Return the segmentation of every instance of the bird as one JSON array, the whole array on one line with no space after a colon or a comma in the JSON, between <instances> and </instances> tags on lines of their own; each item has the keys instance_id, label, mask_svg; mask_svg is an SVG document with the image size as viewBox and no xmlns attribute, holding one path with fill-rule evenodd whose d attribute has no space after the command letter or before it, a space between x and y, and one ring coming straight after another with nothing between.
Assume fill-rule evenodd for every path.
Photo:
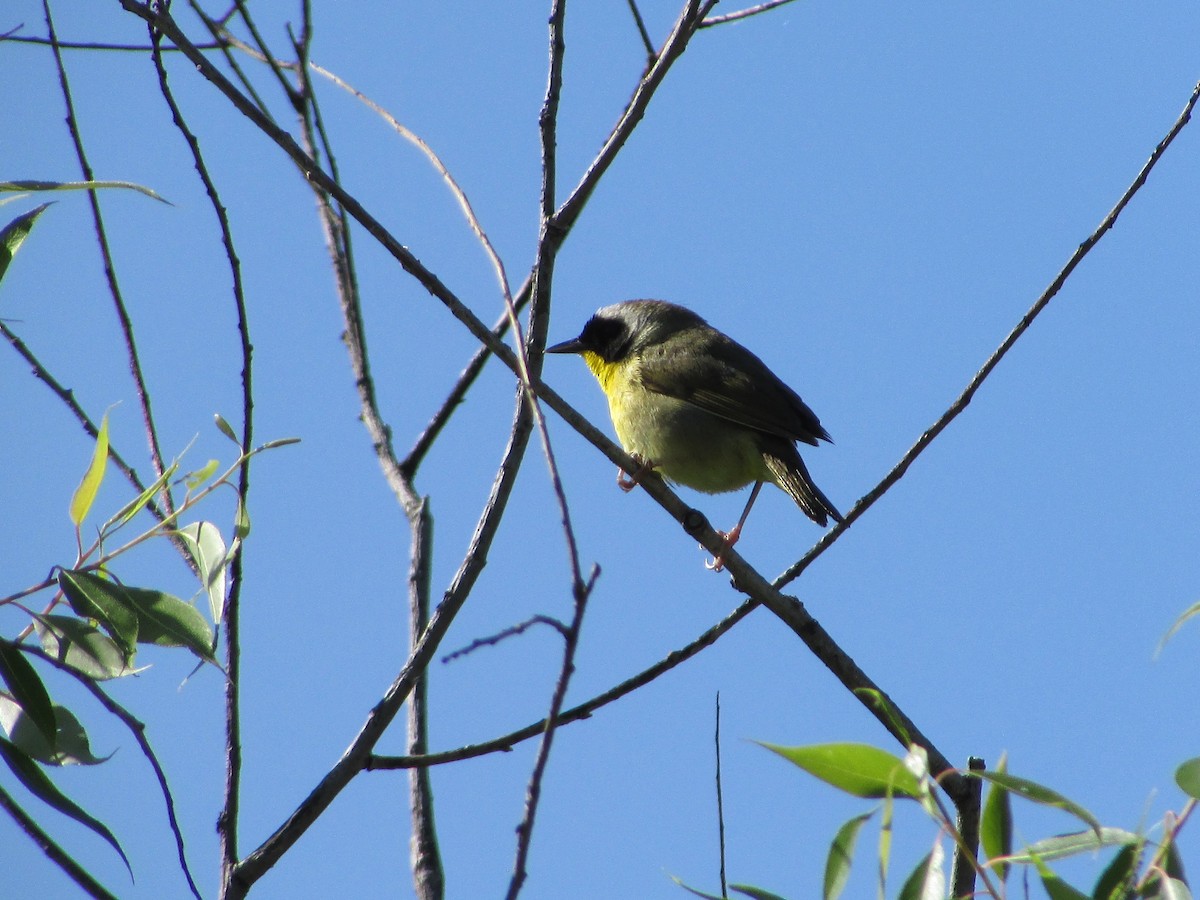
<instances>
[{"instance_id":1,"label":"bird","mask_svg":"<svg viewBox=\"0 0 1200 900\"><path fill-rule=\"evenodd\" d=\"M796 447L798 441L812 446L833 441L814 412L761 359L688 308L662 300L638 298L603 307L589 319L577 337L547 348L547 353L580 355L603 389L618 439L639 467L632 473L618 471L617 484L627 492L651 471L668 480L708 494L735 491L753 483L750 497L735 527L721 534L725 546L707 566L718 571L724 566L724 555L736 542L763 484L769 482L786 492L812 521L825 528L830 518L841 524L843 517L813 481Z\"/></svg>"}]
</instances>

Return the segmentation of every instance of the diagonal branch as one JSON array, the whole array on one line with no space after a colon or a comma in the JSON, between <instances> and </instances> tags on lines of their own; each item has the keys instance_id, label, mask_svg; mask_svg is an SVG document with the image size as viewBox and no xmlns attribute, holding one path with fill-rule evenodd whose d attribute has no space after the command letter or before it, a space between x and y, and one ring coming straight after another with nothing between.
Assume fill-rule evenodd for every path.
<instances>
[{"instance_id":1,"label":"diagonal branch","mask_svg":"<svg viewBox=\"0 0 1200 900\"><path fill-rule=\"evenodd\" d=\"M845 521L826 533L809 552L781 575L775 582L779 587L785 585L797 577L886 492L901 479L916 459L970 403L975 393L1017 341L1056 295L1082 260L1115 224L1118 217L1146 181L1150 173L1170 145L1190 120L1200 96L1200 83L1198 81L1176 121L1155 148L1121 197L1092 233L1078 246L1059 273L987 360L947 410L924 432L887 475L855 504L845 517Z\"/></svg>"}]
</instances>

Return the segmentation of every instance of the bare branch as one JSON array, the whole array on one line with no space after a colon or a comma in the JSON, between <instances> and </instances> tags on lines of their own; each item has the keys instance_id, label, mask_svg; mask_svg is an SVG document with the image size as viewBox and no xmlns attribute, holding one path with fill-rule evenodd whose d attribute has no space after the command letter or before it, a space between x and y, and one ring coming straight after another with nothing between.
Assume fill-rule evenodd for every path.
<instances>
[{"instance_id":1,"label":"bare branch","mask_svg":"<svg viewBox=\"0 0 1200 900\"><path fill-rule=\"evenodd\" d=\"M595 711L647 684L691 658L712 644L760 605L751 599L741 605L718 624L707 630L691 643L672 653L654 665L597 696L560 714L555 722L559 726L589 718ZM439 765L477 757L497 752L508 752L517 744L541 734L547 725L545 719L493 740L448 751L420 756L372 756L366 768L384 770Z\"/></svg>"},{"instance_id":2,"label":"bare branch","mask_svg":"<svg viewBox=\"0 0 1200 900\"><path fill-rule=\"evenodd\" d=\"M541 785L548 763L557 721L574 668L574 660L588 599L599 574L599 567L594 567L586 584L576 586L574 601L574 615L566 637L560 674L555 686L543 735L527 787L525 813L517 829L518 839L514 870L505 900L516 900L527 875L526 866L540 795ZM562 4L560 0L555 5L561 9Z\"/></svg>"},{"instance_id":3,"label":"bare branch","mask_svg":"<svg viewBox=\"0 0 1200 900\"><path fill-rule=\"evenodd\" d=\"M247 308L241 269L225 207L205 162L198 139L188 126L170 88L160 48L161 36L151 27L152 57L160 90L170 110L173 122L192 154L193 164L215 214L226 258L230 268L233 298L242 359L241 383L243 428L240 440L243 453L253 446L252 344L250 340ZM226 726L226 772L224 802L218 820L223 871L227 874L237 862L237 836L241 775L240 713L240 588L243 580L244 544L239 543L231 562L231 585L225 605L226 661L225 700ZM242 504L248 499L250 461L248 457L240 468L237 495Z\"/></svg>"},{"instance_id":4,"label":"bare branch","mask_svg":"<svg viewBox=\"0 0 1200 900\"><path fill-rule=\"evenodd\" d=\"M138 397L151 458L151 463L156 477L161 476L165 468L152 411L150 397L141 366L133 331L133 325L121 292L102 214L96 192L89 190L88 195L97 240L103 260L105 274L125 345L127 358ZM43 0L43 10L66 111L66 122L84 179L88 181L95 180L84 146L72 98L71 91L48 0ZM174 504L169 485L164 485L161 494L163 508L168 516L174 511Z\"/></svg>"},{"instance_id":5,"label":"bare branch","mask_svg":"<svg viewBox=\"0 0 1200 900\"><path fill-rule=\"evenodd\" d=\"M793 2L793 0L766 0L768 1L742 10L706 18L700 24L699 28L707 28L751 17L766 12Z\"/></svg>"},{"instance_id":6,"label":"bare branch","mask_svg":"<svg viewBox=\"0 0 1200 900\"><path fill-rule=\"evenodd\" d=\"M912 463L970 403L975 393L1017 341L1060 290L1068 278L1082 260L1114 225L1119 215L1146 181L1150 173L1168 147L1187 124L1200 96L1200 83L1197 83L1178 118L1165 136L1157 145L1130 185L1097 227L1078 247L1052 282L1000 344L951 405L918 439L887 475L855 504L845 517L845 521L826 533L809 552L781 575L774 583L779 586L786 585L801 573L906 473Z\"/></svg>"},{"instance_id":7,"label":"bare branch","mask_svg":"<svg viewBox=\"0 0 1200 900\"><path fill-rule=\"evenodd\" d=\"M468 655L483 647L495 646L508 638L521 635L535 625L546 625L558 632L565 640L568 636L569 630L567 625L555 618L544 615L534 615L528 619L515 625L503 629L495 634L473 640L469 645L445 655L440 659L443 664L448 663Z\"/></svg>"}]
</instances>

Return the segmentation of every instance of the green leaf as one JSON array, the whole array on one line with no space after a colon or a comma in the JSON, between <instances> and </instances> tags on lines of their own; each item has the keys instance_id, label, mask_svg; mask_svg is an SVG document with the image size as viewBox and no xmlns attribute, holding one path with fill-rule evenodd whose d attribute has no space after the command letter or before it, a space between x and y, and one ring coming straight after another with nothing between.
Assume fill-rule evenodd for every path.
<instances>
[{"instance_id":1,"label":"green leaf","mask_svg":"<svg viewBox=\"0 0 1200 900\"><path fill-rule=\"evenodd\" d=\"M1093 900L1088 896L1061 879L1058 875L1051 870L1047 869L1040 873L1041 879L1044 887L1050 900Z\"/></svg>"},{"instance_id":2,"label":"green leaf","mask_svg":"<svg viewBox=\"0 0 1200 900\"><path fill-rule=\"evenodd\" d=\"M215 664L216 660L212 653L213 635L211 628L200 613L192 606L176 597L154 590L124 587L131 607L137 611L139 625L138 642L170 647L186 647L202 659Z\"/></svg>"},{"instance_id":3,"label":"green leaf","mask_svg":"<svg viewBox=\"0 0 1200 900\"><path fill-rule=\"evenodd\" d=\"M1124 900L1131 896L1145 842L1139 841L1127 844L1121 848L1098 878L1092 893L1093 900Z\"/></svg>"},{"instance_id":4,"label":"green leaf","mask_svg":"<svg viewBox=\"0 0 1200 900\"><path fill-rule=\"evenodd\" d=\"M203 587L207 594L213 622L220 624L222 618L226 593L226 563L228 558L225 543L217 526L210 522L200 521L183 527L176 532L183 540L198 570Z\"/></svg>"},{"instance_id":5,"label":"green leaf","mask_svg":"<svg viewBox=\"0 0 1200 900\"><path fill-rule=\"evenodd\" d=\"M168 201L149 188L131 182L119 181L58 182L33 180L22 180L9 182L0 182L0 192L19 192L23 191L42 192L111 189L126 189L135 191L172 206Z\"/></svg>"},{"instance_id":6,"label":"green leaf","mask_svg":"<svg viewBox=\"0 0 1200 900\"><path fill-rule=\"evenodd\" d=\"M880 798L894 794L919 800L921 792L917 778L906 768L904 761L889 753L873 746L853 743L838 743L797 747L786 747L760 742L760 745L778 754L821 780L854 796L865 798Z\"/></svg>"},{"instance_id":7,"label":"green leaf","mask_svg":"<svg viewBox=\"0 0 1200 900\"><path fill-rule=\"evenodd\" d=\"M59 572L57 581L77 615L96 620L121 648L126 665L131 662L135 652L139 626L137 613L130 605L125 589L114 583L82 570L63 570Z\"/></svg>"},{"instance_id":8,"label":"green leaf","mask_svg":"<svg viewBox=\"0 0 1200 900\"><path fill-rule=\"evenodd\" d=\"M124 652L112 640L87 621L70 616L54 615L36 615L34 624L44 650L60 662L88 677L98 680L106 680L135 672L127 666Z\"/></svg>"},{"instance_id":9,"label":"green leaf","mask_svg":"<svg viewBox=\"0 0 1200 900\"><path fill-rule=\"evenodd\" d=\"M1164 868L1168 876L1173 879L1186 883L1186 879L1184 871L1182 858L1180 856L1177 842L1173 841L1166 847L1166 856L1164 864Z\"/></svg>"},{"instance_id":10,"label":"green leaf","mask_svg":"<svg viewBox=\"0 0 1200 900\"><path fill-rule=\"evenodd\" d=\"M861 828L875 813L869 812L851 818L840 827L831 844L825 867L822 897L826 900L836 900L841 894L848 879L852 863L855 844Z\"/></svg>"},{"instance_id":11,"label":"green leaf","mask_svg":"<svg viewBox=\"0 0 1200 900\"><path fill-rule=\"evenodd\" d=\"M301 443L301 438L285 438L283 439L277 439L266 442L254 451L255 453L290 445Z\"/></svg>"},{"instance_id":12,"label":"green leaf","mask_svg":"<svg viewBox=\"0 0 1200 900\"><path fill-rule=\"evenodd\" d=\"M1156 650L1156 654L1161 653L1167 643L1174 635L1186 622L1200 613L1200 600L1191 606L1180 615L1172 624L1168 630L1160 640L1159 644Z\"/></svg>"},{"instance_id":13,"label":"green leaf","mask_svg":"<svg viewBox=\"0 0 1200 900\"><path fill-rule=\"evenodd\" d=\"M997 771L974 771L967 773L968 777L980 777L1000 786L1011 792L1036 803L1061 809L1085 822L1098 834L1101 830L1101 824L1089 811L1053 790L1029 780Z\"/></svg>"},{"instance_id":14,"label":"green leaf","mask_svg":"<svg viewBox=\"0 0 1200 900\"><path fill-rule=\"evenodd\" d=\"M0 232L0 279L2 279L16 253L30 233L35 221L50 204L46 203L41 205L9 222Z\"/></svg>"},{"instance_id":15,"label":"green leaf","mask_svg":"<svg viewBox=\"0 0 1200 900\"><path fill-rule=\"evenodd\" d=\"M173 462L154 483L149 486L140 494L128 503L103 525L100 532L107 533L110 528L119 528L128 522L148 504L152 497L158 494L178 469L178 462Z\"/></svg>"},{"instance_id":16,"label":"green leaf","mask_svg":"<svg viewBox=\"0 0 1200 900\"><path fill-rule=\"evenodd\" d=\"M219 414L214 414L214 420L217 428L231 441L240 448L241 443L234 430L225 418Z\"/></svg>"},{"instance_id":17,"label":"green leaf","mask_svg":"<svg viewBox=\"0 0 1200 900\"><path fill-rule=\"evenodd\" d=\"M126 855L111 832L104 824L92 817L60 791L31 758L6 739L0 737L0 756L28 790L48 805L87 827L106 840L118 853L132 877L132 870Z\"/></svg>"},{"instance_id":18,"label":"green leaf","mask_svg":"<svg viewBox=\"0 0 1200 900\"><path fill-rule=\"evenodd\" d=\"M200 469L189 473L184 477L189 490L195 490L202 486L217 471L219 464L218 459L211 459Z\"/></svg>"},{"instance_id":19,"label":"green leaf","mask_svg":"<svg viewBox=\"0 0 1200 900\"><path fill-rule=\"evenodd\" d=\"M914 869L905 881L898 896L898 900L944 900L946 893L946 878L943 870L944 862L944 850L939 839L931 851Z\"/></svg>"},{"instance_id":20,"label":"green leaf","mask_svg":"<svg viewBox=\"0 0 1200 900\"><path fill-rule=\"evenodd\" d=\"M1136 834L1119 828L1103 827L1098 832L1090 830L1061 835L1037 841L1027 846L1010 857L1010 862L1025 864L1030 863L1037 864L1041 861L1060 859L1085 853L1091 853L1105 847L1120 846L1137 843L1142 839Z\"/></svg>"},{"instance_id":21,"label":"green leaf","mask_svg":"<svg viewBox=\"0 0 1200 900\"><path fill-rule=\"evenodd\" d=\"M1192 895L1187 885L1183 881L1173 878L1168 878L1164 880L1160 879L1156 882L1157 892L1148 896L1157 900L1192 900Z\"/></svg>"},{"instance_id":22,"label":"green leaf","mask_svg":"<svg viewBox=\"0 0 1200 900\"><path fill-rule=\"evenodd\" d=\"M1200 799L1200 757L1187 760L1176 769L1175 776L1176 783L1184 793L1193 798Z\"/></svg>"},{"instance_id":23,"label":"green leaf","mask_svg":"<svg viewBox=\"0 0 1200 900\"><path fill-rule=\"evenodd\" d=\"M1001 784L991 783L983 808L980 823L980 837L982 846L988 859L993 861L1008 856L1012 851L1012 837L1013 825L1010 794ZM1006 881L1009 869L1008 862L1001 862L997 868L1001 882ZM1003 755L995 771L1002 773L1006 773L1006 759Z\"/></svg>"},{"instance_id":24,"label":"green leaf","mask_svg":"<svg viewBox=\"0 0 1200 900\"><path fill-rule=\"evenodd\" d=\"M750 897L754 900L784 900L783 896L753 886L742 884L733 884L732 882L729 886L732 890Z\"/></svg>"},{"instance_id":25,"label":"green leaf","mask_svg":"<svg viewBox=\"0 0 1200 900\"><path fill-rule=\"evenodd\" d=\"M251 529L251 522L243 498L239 498L235 516L234 530L235 542L242 540L249 536Z\"/></svg>"},{"instance_id":26,"label":"green leaf","mask_svg":"<svg viewBox=\"0 0 1200 900\"><path fill-rule=\"evenodd\" d=\"M70 503L70 518L77 528L82 524L95 499L105 473L109 447L107 411L102 418L90 464Z\"/></svg>"},{"instance_id":27,"label":"green leaf","mask_svg":"<svg viewBox=\"0 0 1200 900\"><path fill-rule=\"evenodd\" d=\"M55 718L50 696L35 669L16 644L0 639L0 676L8 686L14 701L25 713L31 723L40 733L43 739L53 748L56 733Z\"/></svg>"},{"instance_id":28,"label":"green leaf","mask_svg":"<svg viewBox=\"0 0 1200 900\"><path fill-rule=\"evenodd\" d=\"M675 876L669 876L677 885L686 891L698 897L704 898L704 900L724 900L726 899L718 895L710 894L691 887Z\"/></svg>"},{"instance_id":29,"label":"green leaf","mask_svg":"<svg viewBox=\"0 0 1200 900\"><path fill-rule=\"evenodd\" d=\"M71 711L61 706L55 706L53 710L56 721L56 738L53 745L47 742L22 709L10 698L0 693L0 722L12 743L35 760L51 765L95 765L103 762L112 756L100 758L92 754L89 741L82 725Z\"/></svg>"}]
</instances>

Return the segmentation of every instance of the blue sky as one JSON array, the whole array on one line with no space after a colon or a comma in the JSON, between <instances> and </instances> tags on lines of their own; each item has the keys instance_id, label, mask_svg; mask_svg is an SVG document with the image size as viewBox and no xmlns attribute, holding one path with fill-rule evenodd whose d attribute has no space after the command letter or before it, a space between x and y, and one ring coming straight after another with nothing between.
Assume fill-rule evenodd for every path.
<instances>
[{"instance_id":1,"label":"blue sky","mask_svg":"<svg viewBox=\"0 0 1200 900\"><path fill-rule=\"evenodd\" d=\"M837 442L805 454L817 484L844 510L875 485L951 401L1113 205L1181 111L1199 77L1200 11L1189 3L836 4L798 2L755 19L702 32L677 64L563 248L555 273L551 340L571 338L595 308L629 297L659 297L688 305L757 353L813 407ZM1060 789L1112 825L1133 828L1183 804L1171 772L1199 750L1193 711L1200 630L1186 627L1156 660L1156 642L1197 595L1200 301L1194 270L1200 223L1199 139L1193 123L1169 150L1143 190L971 403L898 484L789 589L955 763L975 755ZM257 367L257 439L302 438L256 461L244 597L244 853L269 835L340 755L405 657L408 527L384 484L359 415L312 197L288 161L178 59L170 76L227 204L246 278ZM523 898L685 897L668 876L717 889L712 706L720 691L729 876L794 898L814 896L833 831L862 806L813 781L753 744L862 741L899 748L773 616L760 609L696 659L557 735ZM142 55L69 51L66 64L96 176L147 184L175 205L115 191L102 197L122 286L134 317L167 455L232 459L211 415L238 416L238 361L230 287L211 213ZM545 83L547 4L379 4L357 16L317 3L313 58L380 103L436 149L465 190L516 284L532 264L540 177L537 118ZM644 493L616 490L612 465L560 421L549 423L585 562L601 565L567 702L586 700L686 644L741 602L700 551ZM42 218L0 287L0 313L95 417L109 406L114 445L148 472L140 424L82 195L65 195ZM502 310L492 271L436 171L359 103L324 83L319 89L347 187L486 322ZM0 353L0 391L11 435L0 450L0 593L35 583L74 550L66 505L91 453L91 441L13 352ZM121 897L183 896L153 778L132 741L74 688L54 683L109 764L55 773L58 784L117 833L135 865L135 886L101 840L49 811L38 818ZM474 349L466 331L361 233L356 244L379 404L405 450ZM143 650L153 669L112 689L147 724L172 780L203 892L216 894L215 821L222 779L221 678L176 654ZM361 775L252 896L409 897L405 777L385 772ZM570 615L567 557L544 464L532 448L484 575L445 643L449 651L537 614ZM432 670L431 746L442 750L504 734L545 714L560 656L556 635L537 629ZM503 895L535 745L434 771L449 897ZM630 94L646 60L625 3L570 5L559 139L560 198L575 184ZM441 596L471 535L508 435L515 379L491 363L418 477L436 518L434 597ZM0 137L0 178L78 179L49 50L0 42L0 82L10 86ZM764 490L738 549L769 578L797 560L821 535L783 493ZM54 10L63 40L145 41L139 23L113 2ZM4 819L10 889L21 896L58 896L68 882ZM610 434L602 393L578 359L553 357L545 379ZM121 578L191 596L196 586L164 544L121 562ZM935 839L911 810L898 821L896 884ZM44 33L40 3L9 0L0 32ZM712 497L680 492L721 528L735 522L745 494ZM1018 807L1018 834L1031 839L1074 827L1066 817ZM296 4L262 3L253 8L280 53ZM863 837L848 897L872 894L874 831ZM661 43L677 12L671 4L644 3L648 30ZM131 494L111 472L99 508L116 510ZM286 125L293 119L262 72L247 63ZM234 511L226 495L204 511L227 530ZM1091 860L1064 869L1087 888L1102 864ZM1192 830L1182 844L1195 871L1200 844ZM3 633L15 635L23 619L6 610ZM35 203L6 205L4 221ZM400 751L399 730L380 749Z\"/></svg>"}]
</instances>

